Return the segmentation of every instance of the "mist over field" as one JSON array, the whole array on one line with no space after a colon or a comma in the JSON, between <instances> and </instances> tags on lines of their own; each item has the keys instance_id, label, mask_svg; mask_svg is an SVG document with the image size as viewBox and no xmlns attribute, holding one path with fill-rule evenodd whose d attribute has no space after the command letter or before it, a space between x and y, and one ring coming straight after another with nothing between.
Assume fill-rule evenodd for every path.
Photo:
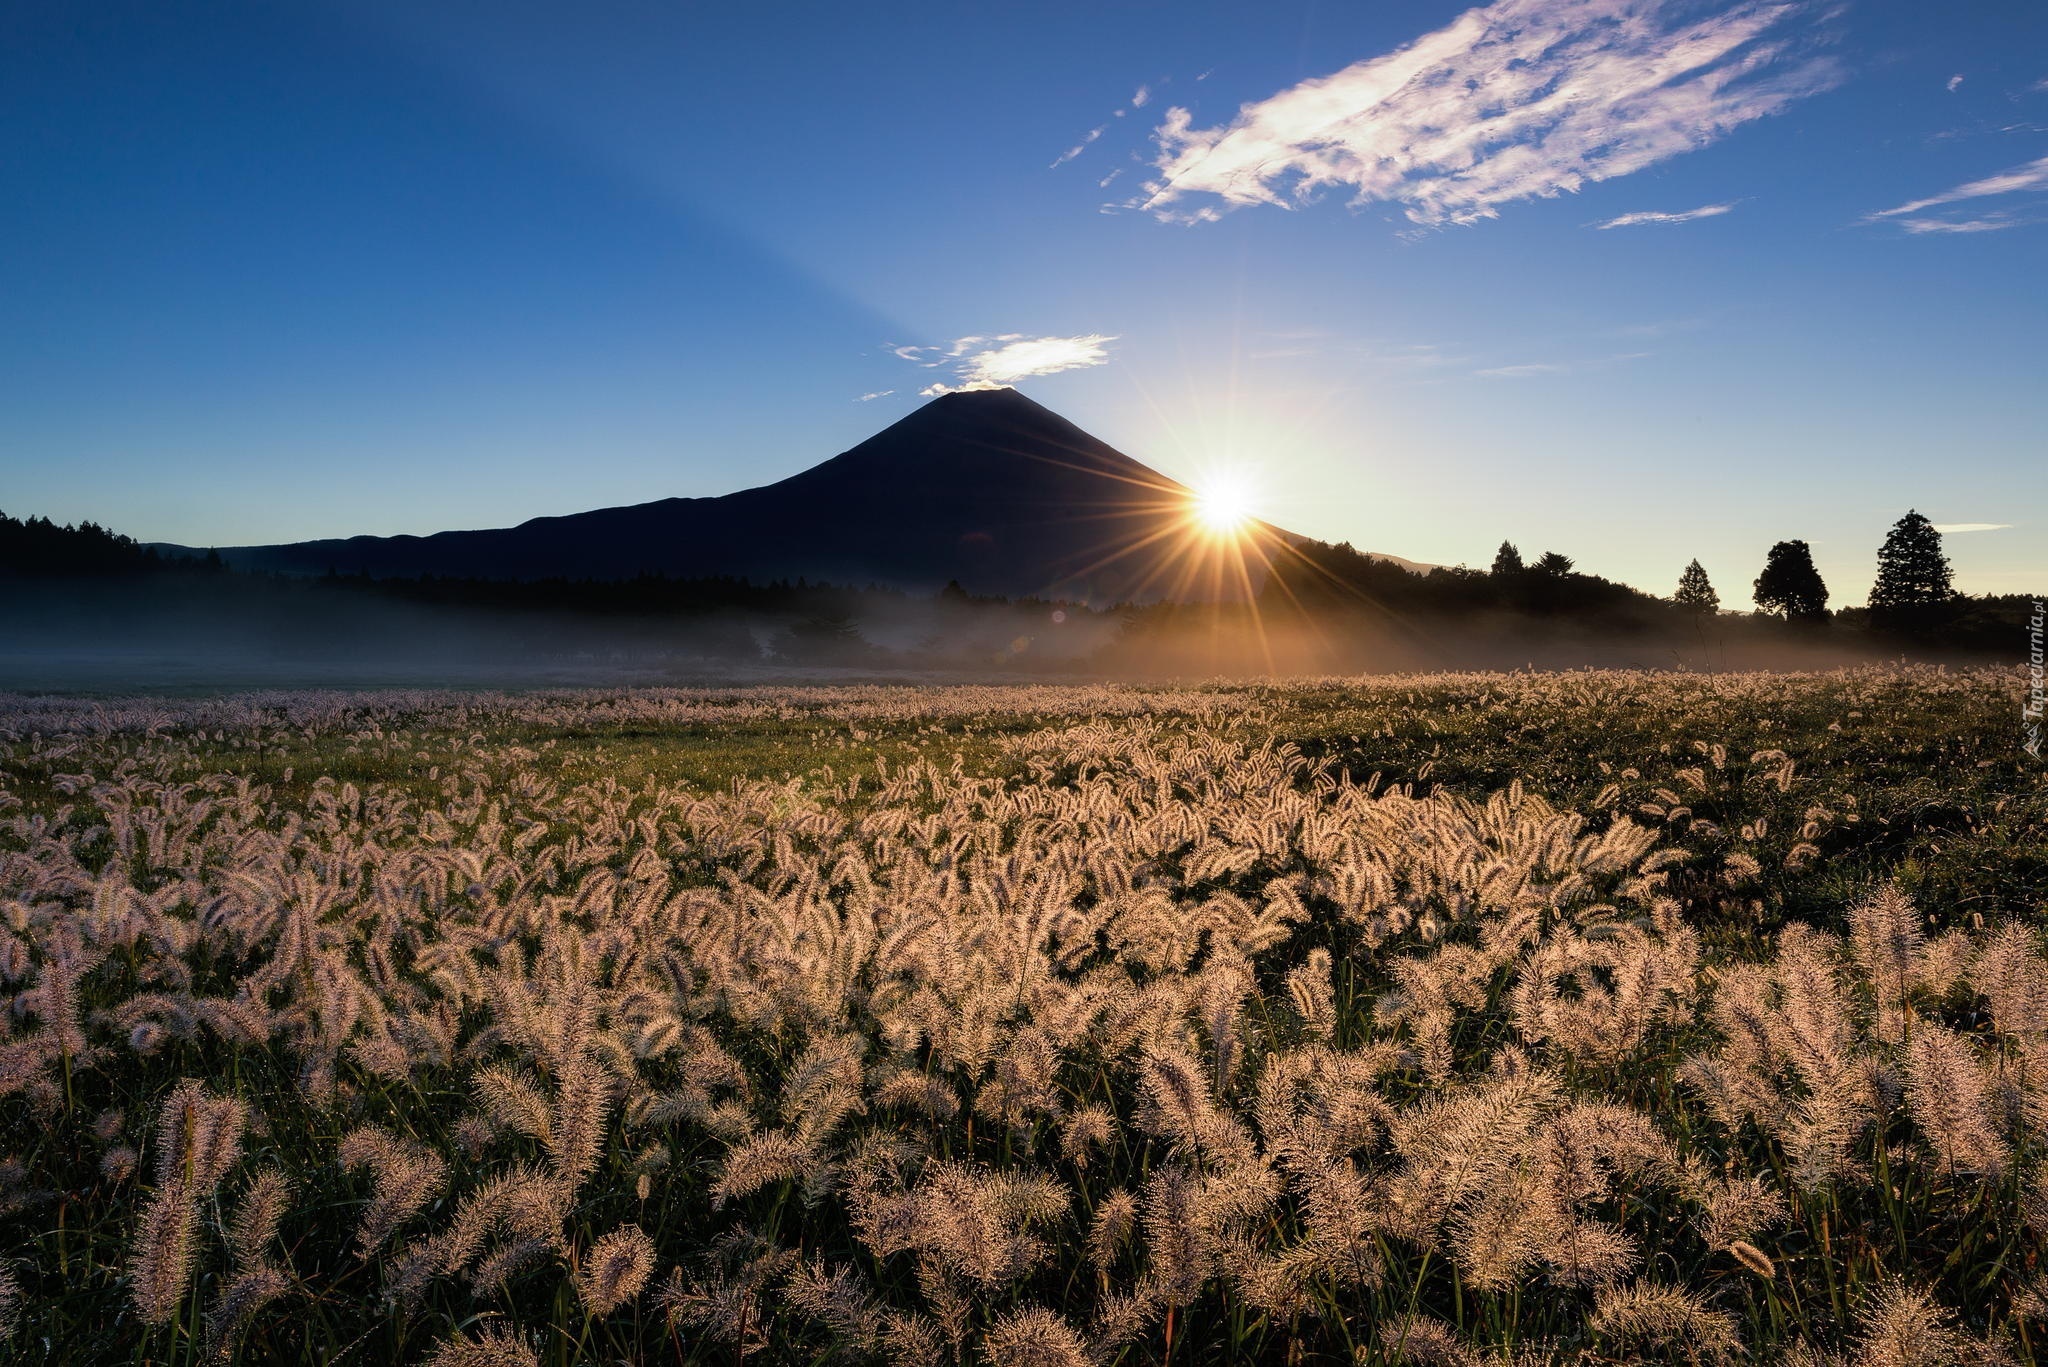
<instances>
[{"instance_id":1,"label":"mist over field","mask_svg":"<svg viewBox=\"0 0 2048 1367\"><path fill-rule=\"evenodd\" d=\"M411 685L494 687L544 684L760 682L809 677L1149 679L1524 668L1817 669L1883 660L1898 647L1845 635L1832 639L1741 623L1726 628L1634 622L1622 626L1531 621L1514 615L1324 623L1261 618L1226 605L1175 611L1094 610L1080 604L964 605L930 597L871 594L821 627L818 611L732 607L686 613L589 612L533 606L485 608L405 601L393 595L314 585L269 585L229 598L194 597L179 588L47 582L0 604L0 687L26 690ZM1921 650L1917 655L1968 662L1972 653Z\"/></svg>"}]
</instances>

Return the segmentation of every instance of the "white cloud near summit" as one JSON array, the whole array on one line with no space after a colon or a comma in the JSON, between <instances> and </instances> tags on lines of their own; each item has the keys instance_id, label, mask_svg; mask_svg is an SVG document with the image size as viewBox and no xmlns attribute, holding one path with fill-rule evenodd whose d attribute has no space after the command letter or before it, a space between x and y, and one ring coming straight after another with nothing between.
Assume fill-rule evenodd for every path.
<instances>
[{"instance_id":1,"label":"white cloud near summit","mask_svg":"<svg viewBox=\"0 0 2048 1367\"><path fill-rule=\"evenodd\" d=\"M936 346L892 346L893 354L929 368L951 367L956 381L936 383L919 391L928 397L963 391L1001 388L1029 378L1106 364L1110 358L1106 344L1117 340L1116 335L1090 334L1067 337L1030 337L1020 334L969 336Z\"/></svg>"},{"instance_id":2,"label":"white cloud near summit","mask_svg":"<svg viewBox=\"0 0 2048 1367\"><path fill-rule=\"evenodd\" d=\"M1243 106L1228 125L1198 129L1188 108L1171 107L1158 131L1157 175L1134 205L1169 221L1204 221L1246 205L1295 206L1331 189L1348 189L1353 206L1388 202L1425 228L1497 217L1500 206L1626 175L1716 141L1733 130L1837 83L1836 65L1812 53L1811 10L1806 4L1755 0L1709 11L1665 0L1497 0L1402 48Z\"/></svg>"}]
</instances>

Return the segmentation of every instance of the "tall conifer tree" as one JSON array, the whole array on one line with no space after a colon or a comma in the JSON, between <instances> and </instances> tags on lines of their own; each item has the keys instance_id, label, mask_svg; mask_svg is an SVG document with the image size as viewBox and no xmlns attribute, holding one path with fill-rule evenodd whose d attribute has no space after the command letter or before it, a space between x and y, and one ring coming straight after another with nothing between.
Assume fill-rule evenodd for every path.
<instances>
[{"instance_id":1,"label":"tall conifer tree","mask_svg":"<svg viewBox=\"0 0 2048 1367\"><path fill-rule=\"evenodd\" d=\"M1878 554L1878 575L1868 601L1871 626L1884 630L1923 631L1938 625L1945 616L1954 597L1950 565L1942 549L1942 536L1925 516L1911 510L1893 526Z\"/></svg>"}]
</instances>

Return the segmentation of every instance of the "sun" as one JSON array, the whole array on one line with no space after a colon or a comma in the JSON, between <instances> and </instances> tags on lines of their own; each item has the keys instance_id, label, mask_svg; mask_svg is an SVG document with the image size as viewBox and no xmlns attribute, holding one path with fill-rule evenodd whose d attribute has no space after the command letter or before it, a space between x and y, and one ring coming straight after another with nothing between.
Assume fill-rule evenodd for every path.
<instances>
[{"instance_id":1,"label":"sun","mask_svg":"<svg viewBox=\"0 0 2048 1367\"><path fill-rule=\"evenodd\" d=\"M1191 507L1194 519L1204 531L1218 538L1236 536L1253 520L1256 510L1256 492L1251 482L1242 471L1220 471L1202 480L1195 488Z\"/></svg>"}]
</instances>

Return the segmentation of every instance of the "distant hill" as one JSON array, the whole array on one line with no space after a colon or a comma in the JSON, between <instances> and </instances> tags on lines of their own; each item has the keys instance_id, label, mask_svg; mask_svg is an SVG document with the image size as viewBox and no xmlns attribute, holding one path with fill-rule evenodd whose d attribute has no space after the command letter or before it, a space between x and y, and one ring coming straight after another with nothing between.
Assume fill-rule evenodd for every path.
<instances>
[{"instance_id":1,"label":"distant hill","mask_svg":"<svg viewBox=\"0 0 2048 1367\"><path fill-rule=\"evenodd\" d=\"M231 568L289 573L515 579L739 576L758 582L805 579L933 590L955 580L973 594L1055 597L1088 602L1246 599L1264 585L1263 554L1237 554L1192 530L1189 489L1111 447L1011 388L940 396L851 450L777 483L713 498L675 499L532 520L512 528L220 548ZM1259 523L1242 538L1246 546L1273 549L1305 539Z\"/></svg>"}]
</instances>

